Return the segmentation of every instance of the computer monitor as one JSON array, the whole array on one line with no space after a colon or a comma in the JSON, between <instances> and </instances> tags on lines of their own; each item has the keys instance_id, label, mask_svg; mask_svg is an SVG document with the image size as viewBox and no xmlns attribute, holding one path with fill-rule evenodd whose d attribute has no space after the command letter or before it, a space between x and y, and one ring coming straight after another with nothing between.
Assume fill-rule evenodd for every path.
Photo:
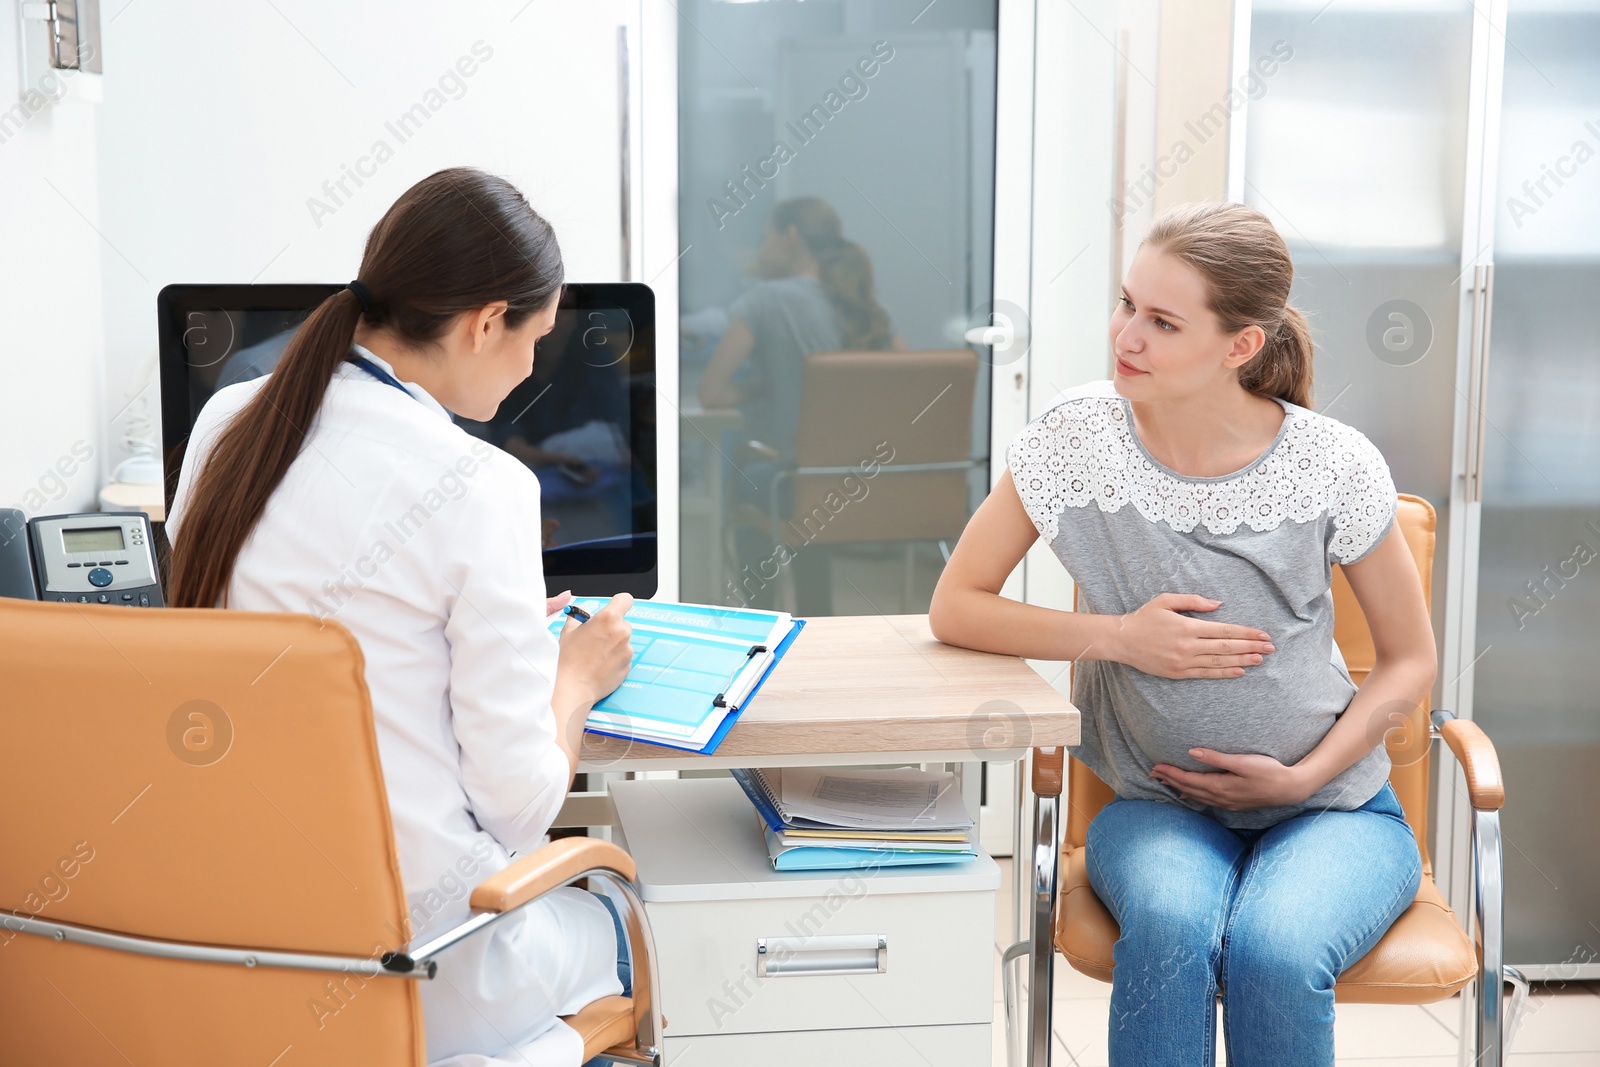
<instances>
[{"instance_id":1,"label":"computer monitor","mask_svg":"<svg viewBox=\"0 0 1600 1067\"><path fill-rule=\"evenodd\" d=\"M539 342L532 377L517 385L488 423L452 417L468 433L489 441L529 465L541 484L544 568L552 589L572 588L577 595L608 595L625 590L640 599L654 595L658 582L654 298L648 286L638 283L570 283L563 288L553 331ZM158 295L161 395L167 503L170 508L185 447L199 411L216 390L272 372L292 334L316 306L343 286L332 284L271 284L263 285L168 285Z\"/></svg>"}]
</instances>

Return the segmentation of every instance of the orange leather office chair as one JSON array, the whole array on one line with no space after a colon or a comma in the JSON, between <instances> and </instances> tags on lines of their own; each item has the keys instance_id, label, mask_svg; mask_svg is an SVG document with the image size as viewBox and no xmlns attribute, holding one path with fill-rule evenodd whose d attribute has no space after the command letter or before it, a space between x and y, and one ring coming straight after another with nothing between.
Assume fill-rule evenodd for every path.
<instances>
[{"instance_id":1,"label":"orange leather office chair","mask_svg":"<svg viewBox=\"0 0 1600 1067\"><path fill-rule=\"evenodd\" d=\"M1446 999L1477 979L1476 1065L1499 1067L1503 1057L1501 993L1505 979L1521 985L1521 976L1503 964L1502 863L1498 814L1505 797L1495 748L1478 726L1438 710L1429 715L1426 702L1419 704L1403 727L1397 724L1384 737L1393 762L1391 781L1419 843L1424 871L1415 901L1368 954L1341 974L1335 988L1336 1001L1420 1005ZM1086 835L1093 817L1114 797L1110 788L1074 758L1070 763L1065 840L1062 847L1055 945L1077 971L1110 982L1118 925L1091 888L1086 871ZM1469 939L1435 884L1426 842L1430 741L1441 735L1462 766L1473 811L1473 863L1477 945ZM1335 640L1358 687L1375 664L1375 647L1364 615L1340 567L1334 567ZM1417 563L1424 591L1430 589L1436 532L1434 508L1420 497L1400 493L1398 522ZM1049 973L1033 967L1034 982ZM1048 1017L1049 994L1041 999Z\"/></svg>"},{"instance_id":2,"label":"orange leather office chair","mask_svg":"<svg viewBox=\"0 0 1600 1067\"><path fill-rule=\"evenodd\" d=\"M567 1020L583 1037L587 1055L658 1066L659 1003L649 931L628 854L600 839L559 839L470 888L471 917L455 929L413 944L358 643L344 627L302 615L190 610L152 610L0 600L0 716L10 757L0 778L0 1037L6 1062L34 1064L382 1065L421 1067L426 1056L418 980L451 980L433 956L549 890L588 875L607 878L623 891L619 906L633 955L634 997L604 997ZM471 887L474 857L463 857L460 886L440 886L457 899Z\"/></svg>"},{"instance_id":3,"label":"orange leather office chair","mask_svg":"<svg viewBox=\"0 0 1600 1067\"><path fill-rule=\"evenodd\" d=\"M816 352L807 356L803 369L793 463L773 480L766 508L742 505L730 508L730 526L751 525L786 543L903 542L906 546L904 599L909 600L913 542L952 542L959 537L970 514L969 474L979 465L972 457L972 424L978 360L971 348L949 350ZM761 426L744 427L751 439L736 450L736 459L779 460L779 452L760 441ZM867 496L846 506L836 504L847 496L842 480L849 474L867 486ZM877 448L886 441L894 456L870 478L862 477L861 465L881 458ZM792 502L786 514L779 504L783 482L792 481Z\"/></svg>"}]
</instances>

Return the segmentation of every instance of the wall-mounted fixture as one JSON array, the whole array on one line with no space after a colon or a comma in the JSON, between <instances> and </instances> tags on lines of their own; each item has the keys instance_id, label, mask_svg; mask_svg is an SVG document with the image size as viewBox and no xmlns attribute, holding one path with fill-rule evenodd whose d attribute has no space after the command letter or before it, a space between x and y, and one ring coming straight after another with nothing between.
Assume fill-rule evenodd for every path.
<instances>
[{"instance_id":1,"label":"wall-mounted fixture","mask_svg":"<svg viewBox=\"0 0 1600 1067\"><path fill-rule=\"evenodd\" d=\"M98 74L103 73L99 0L24 0L21 6L23 19L46 22L48 29L50 66L56 69L79 71Z\"/></svg>"}]
</instances>

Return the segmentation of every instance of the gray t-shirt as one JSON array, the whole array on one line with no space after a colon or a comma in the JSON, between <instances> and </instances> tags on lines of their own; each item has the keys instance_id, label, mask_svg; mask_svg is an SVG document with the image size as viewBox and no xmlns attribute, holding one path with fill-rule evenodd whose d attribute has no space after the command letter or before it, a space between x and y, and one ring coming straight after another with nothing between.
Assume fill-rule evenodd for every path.
<instances>
[{"instance_id":1,"label":"gray t-shirt","mask_svg":"<svg viewBox=\"0 0 1600 1067\"><path fill-rule=\"evenodd\" d=\"M1076 662L1072 699L1082 714L1082 743L1072 752L1122 797L1183 803L1231 827L1260 829L1306 810L1355 809L1374 796L1388 778L1390 759L1381 743L1302 805L1233 812L1179 799L1178 792L1147 777L1157 762L1197 771L1213 770L1187 754L1195 746L1230 753L1262 753L1291 765L1315 748L1357 691L1333 638L1332 564L1350 564L1366 556L1392 528L1397 510L1396 491L1384 457L1362 432L1280 398L1287 415L1272 446L1247 467L1226 476L1198 478L1178 474L1153 459L1136 435L1131 405L1107 379L1067 390L1013 438L1005 457L1025 510L1078 586L1080 612L1120 615L1132 612L1162 592L1196 594L1223 602L1216 610L1183 612L1188 617L1257 627L1269 635L1276 649L1240 677L1215 679L1166 679L1111 660Z\"/></svg>"},{"instance_id":2,"label":"gray t-shirt","mask_svg":"<svg viewBox=\"0 0 1600 1067\"><path fill-rule=\"evenodd\" d=\"M741 409L748 434L779 450L787 460L793 458L804 360L811 352L840 350L843 342L837 315L821 282L811 276L756 281L730 305L729 314L747 324L754 339Z\"/></svg>"}]
</instances>

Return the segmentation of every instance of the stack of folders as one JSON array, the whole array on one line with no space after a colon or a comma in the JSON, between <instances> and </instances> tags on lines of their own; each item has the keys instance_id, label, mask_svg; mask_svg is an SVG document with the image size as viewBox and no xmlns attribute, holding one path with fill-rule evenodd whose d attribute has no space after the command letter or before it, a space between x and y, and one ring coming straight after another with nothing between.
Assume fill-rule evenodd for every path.
<instances>
[{"instance_id":1,"label":"stack of folders","mask_svg":"<svg viewBox=\"0 0 1600 1067\"><path fill-rule=\"evenodd\" d=\"M791 769L736 769L731 772L746 793L763 821L768 851L775 870L827 870L971 862L977 857L972 844L973 825L953 774L912 769L886 770Z\"/></svg>"}]
</instances>

